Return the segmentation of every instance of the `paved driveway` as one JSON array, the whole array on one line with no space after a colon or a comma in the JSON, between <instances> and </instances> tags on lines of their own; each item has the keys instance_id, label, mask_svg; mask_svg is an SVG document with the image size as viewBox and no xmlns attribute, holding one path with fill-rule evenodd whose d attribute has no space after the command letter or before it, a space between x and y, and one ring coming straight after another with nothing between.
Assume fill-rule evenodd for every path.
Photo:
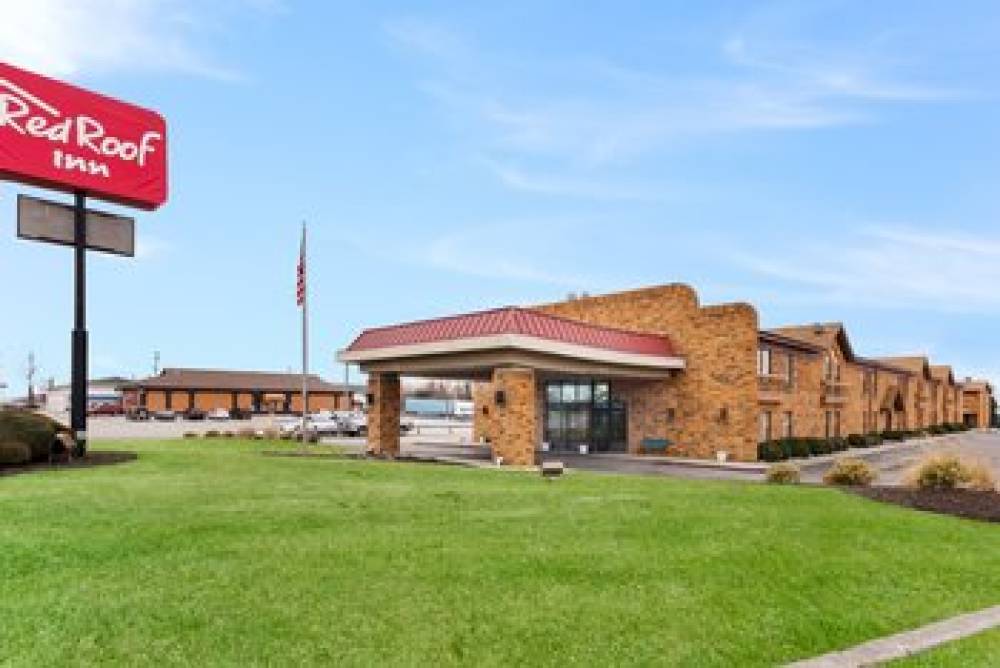
<instances>
[{"instance_id":1,"label":"paved driveway","mask_svg":"<svg viewBox=\"0 0 1000 668\"><path fill-rule=\"evenodd\" d=\"M908 442L897 447L876 453L866 453L862 451L851 451L867 460L877 469L879 475L878 484L891 485L899 485L907 472L924 457L934 453L944 453L955 454L968 459L982 462L992 469L996 477L1000 480L1000 431L975 431ZM823 474L829 467L829 463L812 463L802 462L803 480L809 482L819 482Z\"/></svg>"}]
</instances>

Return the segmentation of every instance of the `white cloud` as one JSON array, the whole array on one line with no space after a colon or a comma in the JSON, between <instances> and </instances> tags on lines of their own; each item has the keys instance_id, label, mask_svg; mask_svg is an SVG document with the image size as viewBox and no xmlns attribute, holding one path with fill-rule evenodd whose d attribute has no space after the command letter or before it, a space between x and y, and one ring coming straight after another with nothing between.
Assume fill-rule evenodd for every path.
<instances>
[{"instance_id":1,"label":"white cloud","mask_svg":"<svg viewBox=\"0 0 1000 668\"><path fill-rule=\"evenodd\" d=\"M207 26L206 12L220 6L197 3L190 0L32 0L28 2L5 2L0 27L0 59L34 70L60 77L74 76L82 72L99 72L129 70L174 72L227 80L240 78L239 72L216 62L196 45L198 34ZM273 0L240 0L236 5L240 10L274 11L281 6Z\"/></svg>"},{"instance_id":2,"label":"white cloud","mask_svg":"<svg viewBox=\"0 0 1000 668\"><path fill-rule=\"evenodd\" d=\"M625 67L594 58L557 57L546 60L499 55L480 48L445 25L409 18L387 24L385 33L400 47L428 59L423 65L428 72L420 87L471 131L478 152L513 155L521 159L563 160L570 169L596 169L624 166L647 154L659 152L700 137L743 132L799 131L875 122L879 108L891 104L926 104L955 100L961 93L910 80L890 59L860 48L810 52L770 35L753 40L743 35L722 41L721 47L708 47L707 59L718 49L724 64L712 73L667 74ZM522 184L493 170L508 185L515 188ZM760 55L754 47L766 43L766 53Z\"/></svg>"},{"instance_id":3,"label":"white cloud","mask_svg":"<svg viewBox=\"0 0 1000 668\"><path fill-rule=\"evenodd\" d=\"M507 187L516 190L544 195L566 196L607 201L638 201L645 202L662 201L669 198L675 191L664 187L617 185L589 177L567 176L555 173L527 171L517 166L485 158L481 162Z\"/></svg>"},{"instance_id":4,"label":"white cloud","mask_svg":"<svg viewBox=\"0 0 1000 668\"><path fill-rule=\"evenodd\" d=\"M897 225L872 225L852 232L845 230L833 253L829 245L811 244L770 244L768 254L739 252L732 254L734 261L758 274L808 290L813 299L847 304L909 309L928 312L1000 313L1000 238L951 232L930 232Z\"/></svg>"}]
</instances>

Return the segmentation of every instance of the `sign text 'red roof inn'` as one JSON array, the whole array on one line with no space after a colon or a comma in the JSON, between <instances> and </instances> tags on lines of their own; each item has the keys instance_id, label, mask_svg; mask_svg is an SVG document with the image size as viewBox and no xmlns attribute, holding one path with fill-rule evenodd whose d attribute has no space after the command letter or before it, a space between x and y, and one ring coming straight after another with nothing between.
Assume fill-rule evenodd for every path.
<instances>
[{"instance_id":1,"label":"sign text 'red roof inn'","mask_svg":"<svg viewBox=\"0 0 1000 668\"><path fill-rule=\"evenodd\" d=\"M167 194L166 123L157 113L0 63L0 178L68 192L83 191L94 197L144 209L155 209L166 201Z\"/></svg>"}]
</instances>

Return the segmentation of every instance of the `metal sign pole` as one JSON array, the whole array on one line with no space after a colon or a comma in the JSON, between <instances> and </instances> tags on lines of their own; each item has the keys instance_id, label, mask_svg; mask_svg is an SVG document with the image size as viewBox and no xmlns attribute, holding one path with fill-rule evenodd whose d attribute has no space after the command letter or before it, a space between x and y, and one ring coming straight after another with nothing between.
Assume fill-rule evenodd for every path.
<instances>
[{"instance_id":1,"label":"metal sign pole","mask_svg":"<svg viewBox=\"0 0 1000 668\"><path fill-rule=\"evenodd\" d=\"M72 334L71 409L71 427L77 444L75 456L81 457L86 453L87 437L87 414L88 334L86 328L86 198L84 191L75 191L74 227L75 279L75 303L74 326Z\"/></svg>"}]
</instances>

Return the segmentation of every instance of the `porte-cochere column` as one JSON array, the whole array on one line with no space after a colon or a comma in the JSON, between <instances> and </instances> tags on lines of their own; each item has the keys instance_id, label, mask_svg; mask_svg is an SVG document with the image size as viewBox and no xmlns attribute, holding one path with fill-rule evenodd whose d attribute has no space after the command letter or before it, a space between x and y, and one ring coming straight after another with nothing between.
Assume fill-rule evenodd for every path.
<instances>
[{"instance_id":1,"label":"porte-cochere column","mask_svg":"<svg viewBox=\"0 0 1000 668\"><path fill-rule=\"evenodd\" d=\"M393 458L398 456L400 451L400 429L401 391L399 374L390 373L372 373L368 380L369 405L368 420L368 442L369 452L376 456Z\"/></svg>"},{"instance_id":2,"label":"porte-cochere column","mask_svg":"<svg viewBox=\"0 0 1000 668\"><path fill-rule=\"evenodd\" d=\"M493 373L493 390L503 393L503 405L497 403L494 409L497 413L496 430L492 444L494 458L502 456L504 464L527 466L535 464L535 455L538 443L540 423L535 372L528 368L496 368Z\"/></svg>"}]
</instances>

